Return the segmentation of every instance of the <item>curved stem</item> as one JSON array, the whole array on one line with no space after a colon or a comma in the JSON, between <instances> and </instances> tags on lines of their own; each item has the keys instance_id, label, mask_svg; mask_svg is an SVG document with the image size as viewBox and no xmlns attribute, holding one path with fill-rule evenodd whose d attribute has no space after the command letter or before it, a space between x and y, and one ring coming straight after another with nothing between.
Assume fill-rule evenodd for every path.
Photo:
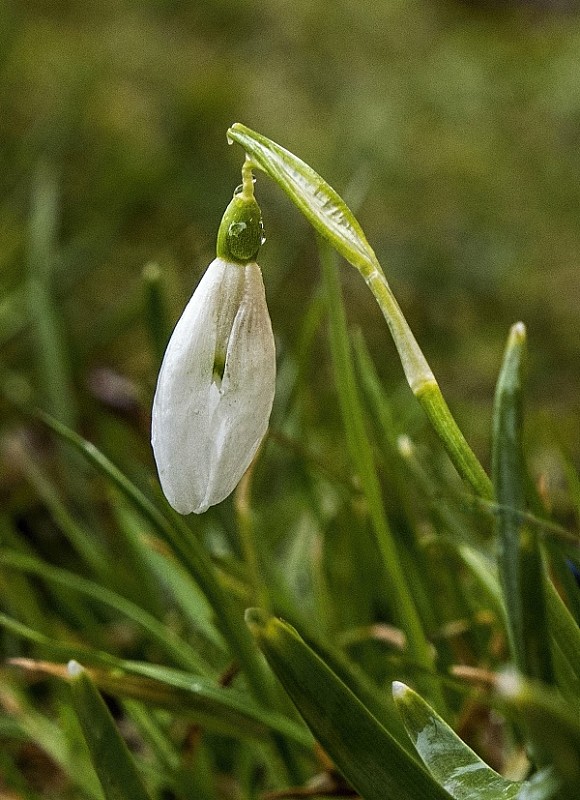
<instances>
[{"instance_id":1,"label":"curved stem","mask_svg":"<svg viewBox=\"0 0 580 800\"><path fill-rule=\"evenodd\" d=\"M243 147L253 166L262 170L275 181L319 233L353 266L361 273L380 306L398 351L409 386L421 404L458 472L480 497L490 500L493 496L492 483L462 434L445 401L433 374L394 296L376 256L355 216L335 190L306 163L273 141L237 122L228 131L228 142L235 141Z\"/></svg>"}]
</instances>

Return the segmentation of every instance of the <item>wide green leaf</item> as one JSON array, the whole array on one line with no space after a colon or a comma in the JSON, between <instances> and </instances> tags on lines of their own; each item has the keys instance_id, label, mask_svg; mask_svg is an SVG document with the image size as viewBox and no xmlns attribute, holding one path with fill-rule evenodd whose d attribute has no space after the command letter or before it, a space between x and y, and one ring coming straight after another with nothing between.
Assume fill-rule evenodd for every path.
<instances>
[{"instance_id":1,"label":"wide green leaf","mask_svg":"<svg viewBox=\"0 0 580 800\"><path fill-rule=\"evenodd\" d=\"M304 641L290 625L254 608L245 613L248 624L270 665L315 736L346 778L365 800L449 800L450 795L413 759L317 654Z\"/></svg>"},{"instance_id":2,"label":"wide green leaf","mask_svg":"<svg viewBox=\"0 0 580 800\"><path fill-rule=\"evenodd\" d=\"M517 797L521 787L520 783L509 781L505 779L487 765L418 694L404 684L395 681L393 685L393 695L409 735L423 761L438 783L442 784L455 800L510 800Z\"/></svg>"}]
</instances>

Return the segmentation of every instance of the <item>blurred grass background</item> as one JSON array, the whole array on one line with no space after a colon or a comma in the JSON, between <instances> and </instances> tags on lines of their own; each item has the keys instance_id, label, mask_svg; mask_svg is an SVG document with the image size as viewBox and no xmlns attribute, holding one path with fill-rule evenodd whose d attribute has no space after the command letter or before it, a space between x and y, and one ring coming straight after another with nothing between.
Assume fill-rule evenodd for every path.
<instances>
[{"instance_id":1,"label":"blurred grass background","mask_svg":"<svg viewBox=\"0 0 580 800\"><path fill-rule=\"evenodd\" d=\"M479 453L486 459L492 393L508 326L519 317L528 325L531 357L529 395L538 434L553 426L578 457L580 250L580 18L575 3L466 3L437 0L341 0L331 3L309 0L148 0L0 0L0 344L3 434L14 424L9 401L27 399L51 406L34 352L41 323L26 281L40 270L57 300L57 325L67 348L56 381L71 401L70 415L89 432L101 423L102 400L138 417L144 433L156 370L143 321L143 266L157 262L168 290L168 319L172 325L213 254L217 225L239 177L242 152L226 144L225 129L237 119L289 147L350 198L448 398ZM261 258L280 353L298 348L297 322L319 283L314 237L277 189L261 176L257 188L269 237ZM399 387L403 377L378 309L357 274L343 271L352 325L362 325L382 376L390 390ZM308 369L313 386L327 382L324 351ZM150 459L143 437L143 460Z\"/></svg>"}]
</instances>

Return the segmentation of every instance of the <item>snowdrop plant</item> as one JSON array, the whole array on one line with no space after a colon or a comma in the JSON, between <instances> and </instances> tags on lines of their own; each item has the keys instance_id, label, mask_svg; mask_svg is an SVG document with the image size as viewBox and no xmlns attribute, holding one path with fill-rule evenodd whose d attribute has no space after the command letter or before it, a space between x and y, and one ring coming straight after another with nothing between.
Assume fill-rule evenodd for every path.
<instances>
[{"instance_id":1,"label":"snowdrop plant","mask_svg":"<svg viewBox=\"0 0 580 800\"><path fill-rule=\"evenodd\" d=\"M161 368L153 413L153 443L163 489L178 512L202 511L229 493L252 458L266 429L275 386L274 347L257 256L262 237L260 213L254 199L251 165L271 176L320 234L321 292L315 292L302 327L302 342L326 322L336 397L343 423L345 458L328 468L329 458L343 447L334 424L322 425L310 412L310 394L298 390L288 408L306 445L287 472L283 447L267 454L280 473L279 488L256 515L248 492L231 518L201 520L195 530L162 508L100 451L58 419L39 416L97 472L106 494L86 493L87 503L97 500L85 521L79 501L69 513L37 454L14 442L10 450L64 538L66 561L76 558L81 575L32 554L34 543L45 538L46 517L25 491L10 499L0 517L0 647L11 660L2 666L0 702L0 784L11 797L41 797L29 787L48 755L50 796L116 800L179 798L355 796L372 800L571 800L580 786L580 597L571 567L580 568L578 533L549 518L542 491L536 490L526 464L523 385L527 329L516 322L508 339L493 406L491 480L460 432L359 223L337 193L309 165L264 136L237 123L228 133L252 158L219 230L217 253L175 329ZM408 383L464 481L463 491L433 446L408 437L406 399L386 393L361 336L350 337L333 247L359 270L378 302L397 346ZM41 674L69 682L71 715L60 686L30 693L16 677L16 667L36 681ZM557 513L571 519L580 502L580 477L571 462L567 471L570 499ZM122 729L131 733L130 749L99 691L117 698ZM50 310L43 331L57 318L48 293L39 307ZM232 544L225 558L214 548L215 535ZM156 324L161 303L152 301L147 313ZM58 450L58 467L78 467Z\"/></svg>"},{"instance_id":2,"label":"snowdrop plant","mask_svg":"<svg viewBox=\"0 0 580 800\"><path fill-rule=\"evenodd\" d=\"M176 326L167 347L158 378L152 413L152 444L162 488L171 506L181 514L202 513L228 496L234 489L251 462L267 430L275 389L275 346L262 277L256 258L263 239L261 211L254 197L251 165L247 160L242 171L243 181L225 212L218 232L216 259L210 264Z\"/></svg>"}]
</instances>

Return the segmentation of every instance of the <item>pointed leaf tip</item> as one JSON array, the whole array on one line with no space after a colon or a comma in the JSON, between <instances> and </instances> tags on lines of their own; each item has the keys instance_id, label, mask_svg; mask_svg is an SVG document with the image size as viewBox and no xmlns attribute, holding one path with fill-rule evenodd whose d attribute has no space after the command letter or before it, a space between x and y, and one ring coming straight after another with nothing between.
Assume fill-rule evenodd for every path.
<instances>
[{"instance_id":1,"label":"pointed leaf tip","mask_svg":"<svg viewBox=\"0 0 580 800\"><path fill-rule=\"evenodd\" d=\"M436 781L455 800L514 800L522 784L506 780L487 765L477 755L429 705L420 695L404 684L395 681L393 685L393 695L407 732L425 766Z\"/></svg>"},{"instance_id":2,"label":"pointed leaf tip","mask_svg":"<svg viewBox=\"0 0 580 800\"><path fill-rule=\"evenodd\" d=\"M512 336L520 340L521 341L525 340L527 333L525 324L521 321L517 321L519 322L514 323L511 328L511 332Z\"/></svg>"},{"instance_id":3,"label":"pointed leaf tip","mask_svg":"<svg viewBox=\"0 0 580 800\"><path fill-rule=\"evenodd\" d=\"M75 660L70 660L67 665L67 670L69 678L78 678L84 671L84 667L80 663Z\"/></svg>"},{"instance_id":4,"label":"pointed leaf tip","mask_svg":"<svg viewBox=\"0 0 580 800\"><path fill-rule=\"evenodd\" d=\"M409 688L407 685L399 681L392 681L392 692L394 700L403 700L406 693L408 692Z\"/></svg>"},{"instance_id":5,"label":"pointed leaf tip","mask_svg":"<svg viewBox=\"0 0 580 800\"><path fill-rule=\"evenodd\" d=\"M244 617L246 623L253 633L258 633L265 628L270 618L269 614L263 610L258 608L253 607L246 609Z\"/></svg>"}]
</instances>

